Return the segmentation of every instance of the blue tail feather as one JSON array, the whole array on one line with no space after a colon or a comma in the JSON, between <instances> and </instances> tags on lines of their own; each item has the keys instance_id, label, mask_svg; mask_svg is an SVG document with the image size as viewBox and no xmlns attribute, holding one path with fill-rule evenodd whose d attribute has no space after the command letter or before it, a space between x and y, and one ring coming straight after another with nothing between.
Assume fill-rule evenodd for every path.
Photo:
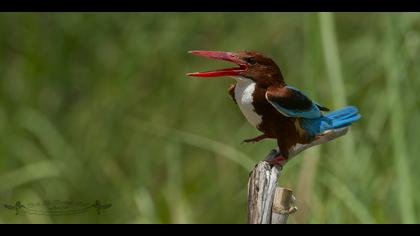
<instances>
[{"instance_id":1,"label":"blue tail feather","mask_svg":"<svg viewBox=\"0 0 420 236\"><path fill-rule=\"evenodd\" d=\"M353 106L349 106L336 110L326 114L319 118L313 119L301 119L301 126L312 135L316 136L317 135L322 133L328 130L340 128L348 126L353 122L358 120L362 117L358 112L357 108Z\"/></svg>"}]
</instances>

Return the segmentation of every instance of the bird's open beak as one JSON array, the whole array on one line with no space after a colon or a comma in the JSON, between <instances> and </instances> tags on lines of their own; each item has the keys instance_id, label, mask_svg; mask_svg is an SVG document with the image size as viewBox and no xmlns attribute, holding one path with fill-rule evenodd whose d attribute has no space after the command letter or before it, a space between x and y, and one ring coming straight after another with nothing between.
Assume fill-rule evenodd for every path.
<instances>
[{"instance_id":1,"label":"bird's open beak","mask_svg":"<svg viewBox=\"0 0 420 236\"><path fill-rule=\"evenodd\" d=\"M239 76L241 72L242 72L246 71L247 67L246 62L239 58L238 54L230 52L212 51L194 50L196 51L189 51L189 53L200 56L202 56L210 58L232 62L238 65L240 67L222 69L203 72L196 72L186 74L189 76L204 77L208 77L231 76Z\"/></svg>"}]
</instances>

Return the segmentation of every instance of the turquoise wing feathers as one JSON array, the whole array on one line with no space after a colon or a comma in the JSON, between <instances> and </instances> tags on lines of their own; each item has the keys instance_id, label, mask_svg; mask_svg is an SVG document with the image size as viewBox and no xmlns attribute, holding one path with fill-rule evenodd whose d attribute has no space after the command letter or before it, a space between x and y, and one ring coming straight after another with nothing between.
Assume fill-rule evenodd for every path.
<instances>
[{"instance_id":1,"label":"turquoise wing feathers","mask_svg":"<svg viewBox=\"0 0 420 236\"><path fill-rule=\"evenodd\" d=\"M269 88L266 94L266 98L270 104L274 107L281 113L286 116L291 117L298 117L311 119L318 118L322 116L321 110L328 110L328 108L322 106L308 98L306 95L299 90L290 86L286 86L282 88Z\"/></svg>"}]
</instances>

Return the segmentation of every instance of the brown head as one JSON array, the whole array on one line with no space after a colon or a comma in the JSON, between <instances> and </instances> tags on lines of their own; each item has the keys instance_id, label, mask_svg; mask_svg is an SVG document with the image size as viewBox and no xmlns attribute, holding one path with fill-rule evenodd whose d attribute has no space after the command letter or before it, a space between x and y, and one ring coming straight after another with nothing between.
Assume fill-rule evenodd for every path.
<instances>
[{"instance_id":1,"label":"brown head","mask_svg":"<svg viewBox=\"0 0 420 236\"><path fill-rule=\"evenodd\" d=\"M258 52L252 51L242 51L235 53L231 52L209 51L203 51L199 50L197 51L189 51L189 53L210 58L232 62L238 65L240 67L222 69L203 72L188 73L189 76L206 77L218 77L222 76L239 77L249 78L259 84L259 86L266 87L273 85L284 84L284 81L280 70L274 61L270 58Z\"/></svg>"}]
</instances>

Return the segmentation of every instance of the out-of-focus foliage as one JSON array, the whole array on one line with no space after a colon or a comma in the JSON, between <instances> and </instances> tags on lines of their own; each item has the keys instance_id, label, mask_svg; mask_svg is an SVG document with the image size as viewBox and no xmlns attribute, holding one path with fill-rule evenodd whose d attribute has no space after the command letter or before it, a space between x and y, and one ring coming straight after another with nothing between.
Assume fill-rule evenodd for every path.
<instances>
[{"instance_id":1,"label":"out-of-focus foliage","mask_svg":"<svg viewBox=\"0 0 420 236\"><path fill-rule=\"evenodd\" d=\"M420 117L420 66L420 18L419 14L241 13L135 13L127 14L107 13L3 14L0 20L0 222L9 223L246 223L246 187L249 170L275 146L275 141L266 141L256 144L241 144L242 140L259 134L245 119L227 94L227 86L234 81L228 78L208 79L187 78L184 73L216 68L227 64L188 55L187 50L198 49L235 51L243 49L258 50L274 58L279 64L288 83L301 89L312 98L333 109L346 105L358 105L363 117L344 138L309 150L285 166L280 185L295 189L299 211L289 219L291 223L402 223L419 222L420 193L418 181ZM18 215L2 206L18 201L33 202L56 199L113 203L112 207L98 216L93 210L84 214L68 216L41 216L24 214Z\"/></svg>"}]
</instances>

